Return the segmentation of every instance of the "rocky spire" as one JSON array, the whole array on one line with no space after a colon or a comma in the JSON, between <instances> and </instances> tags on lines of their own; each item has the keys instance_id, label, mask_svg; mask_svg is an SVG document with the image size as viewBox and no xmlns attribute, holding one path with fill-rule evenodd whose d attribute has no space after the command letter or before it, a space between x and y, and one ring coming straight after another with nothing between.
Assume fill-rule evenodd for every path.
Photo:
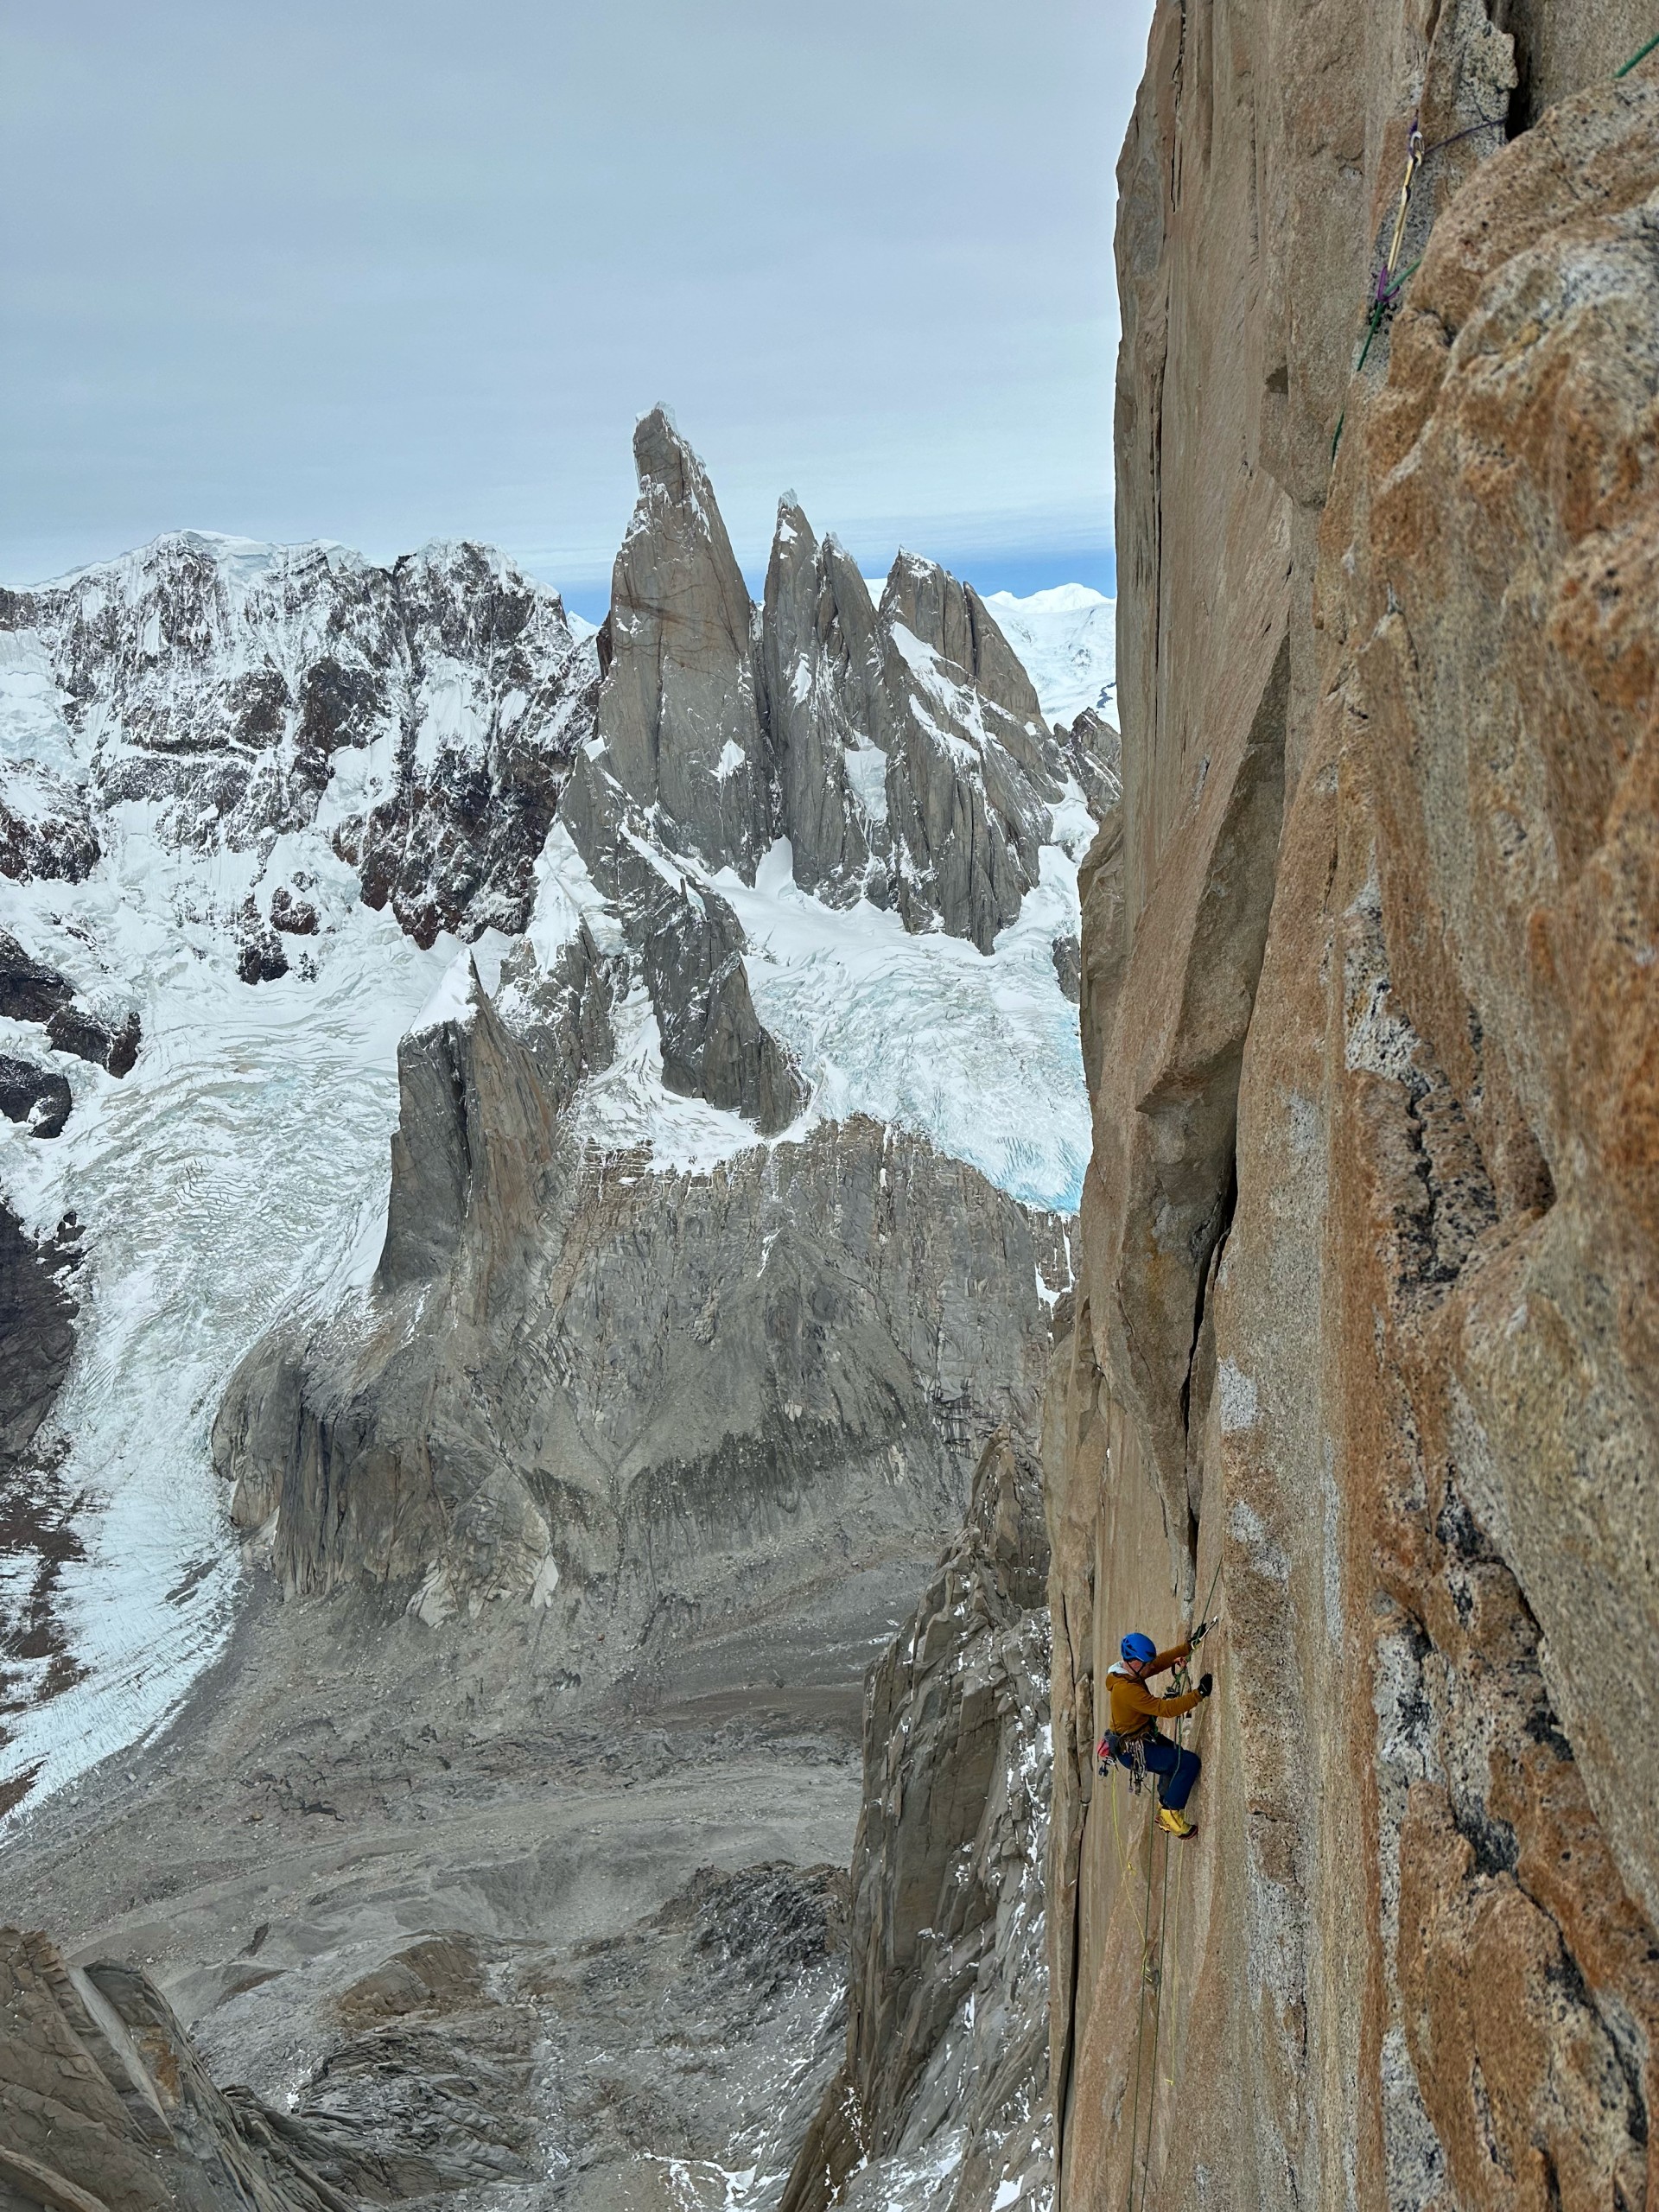
<instances>
[{"instance_id":1,"label":"rocky spire","mask_svg":"<svg viewBox=\"0 0 1659 2212\"><path fill-rule=\"evenodd\" d=\"M669 842L720 865L730 861L748 880L771 836L771 797L751 649L751 604L704 467L660 405L639 420L632 442L640 493L614 568L610 624L612 663L600 696L598 729L603 764L627 798L645 808L660 807Z\"/></svg>"},{"instance_id":2,"label":"rocky spire","mask_svg":"<svg viewBox=\"0 0 1659 2212\"><path fill-rule=\"evenodd\" d=\"M940 926L989 950L998 931L1013 921L1039 870L1039 849L1052 832L1047 802L1060 798L1065 767L1026 677L977 596L940 568L900 551L891 572L878 614L890 752L888 785L893 901L909 930ZM976 667L1020 706L1010 706L979 681Z\"/></svg>"},{"instance_id":3,"label":"rocky spire","mask_svg":"<svg viewBox=\"0 0 1659 2212\"><path fill-rule=\"evenodd\" d=\"M885 718L874 607L857 566L832 537L819 544L800 505L787 493L780 502L763 605L763 662L770 734L776 761L784 826L792 845L794 880L836 905L852 900L864 887L872 857L885 851L887 758L879 733Z\"/></svg>"},{"instance_id":4,"label":"rocky spire","mask_svg":"<svg viewBox=\"0 0 1659 2212\"><path fill-rule=\"evenodd\" d=\"M977 592L937 563L900 549L889 574L880 607L884 623L900 622L942 658L958 666L983 694L1020 721L1044 722L1034 686Z\"/></svg>"}]
</instances>

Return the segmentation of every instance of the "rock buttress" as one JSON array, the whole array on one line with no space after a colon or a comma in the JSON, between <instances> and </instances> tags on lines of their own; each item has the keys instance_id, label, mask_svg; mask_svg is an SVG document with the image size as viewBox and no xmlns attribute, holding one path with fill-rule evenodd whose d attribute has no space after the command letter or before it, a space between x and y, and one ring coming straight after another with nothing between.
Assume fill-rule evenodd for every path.
<instances>
[{"instance_id":1,"label":"rock buttress","mask_svg":"<svg viewBox=\"0 0 1659 2212\"><path fill-rule=\"evenodd\" d=\"M346 2130L313 2127L267 2107L245 2088L219 2089L167 2002L141 1971L111 1961L73 1967L46 1936L0 1927L0 2203L31 2212L346 2212L349 2204L425 2194L449 2178L418 2153L404 2160L402 2173L351 2144Z\"/></svg>"},{"instance_id":2,"label":"rock buttress","mask_svg":"<svg viewBox=\"0 0 1659 2212\"><path fill-rule=\"evenodd\" d=\"M1083 930L1083 1027L1096 1116L1073 1332L1052 1386L1047 1430L1056 1763L1048 1898L1060 2195L1068 2207L1153 2206L1586 2207L1659 2202L1650 2116L1659 2079L1659 1400L1653 1387L1659 1134L1652 1052L1659 913L1659 58L1613 79L1651 26L1550 6L1281 10L1185 8L1160 4L1121 175L1118 488L1123 804L1092 855ZM1219 1694L1188 1728L1205 1759L1193 1842L1167 1848L1122 1782L1094 1773L1099 1677L1130 1627L1167 1639L1207 1607ZM1399 291L1357 373L1371 287L1391 238L1414 117L1429 150L1410 196Z\"/></svg>"},{"instance_id":3,"label":"rock buttress","mask_svg":"<svg viewBox=\"0 0 1659 2212\"><path fill-rule=\"evenodd\" d=\"M1042 1943L1041 1876L1048 1783L1046 1547L1038 1469L1003 1430L991 1440L976 1470L967 1520L906 1625L871 1671L866 1694L863 1807L855 1850L847 2054L797 2157L779 2212L929 2202L964 2212L1048 2201L1052 2177L1046 2140L1046 1977Z\"/></svg>"},{"instance_id":4,"label":"rock buttress","mask_svg":"<svg viewBox=\"0 0 1659 2212\"><path fill-rule=\"evenodd\" d=\"M501 1599L551 1611L549 1631L589 1646L606 1623L614 1667L656 1662L652 1624L715 1623L736 1608L785 1601L836 1560L930 1551L958 1524L977 1454L1000 1426L1034 1445L1050 1331L1041 1286L1057 1289L1067 1270L1065 1224L1028 1210L918 1137L857 1118L695 1175L654 1172L649 1153L584 1153L558 1116L529 1051L505 1029L473 975L466 1007L404 1039L387 1236L374 1280L326 1317L296 1319L257 1344L231 1382L214 1431L215 1463L234 1484L232 1517L297 1596L364 1585L436 1622Z\"/></svg>"}]
</instances>

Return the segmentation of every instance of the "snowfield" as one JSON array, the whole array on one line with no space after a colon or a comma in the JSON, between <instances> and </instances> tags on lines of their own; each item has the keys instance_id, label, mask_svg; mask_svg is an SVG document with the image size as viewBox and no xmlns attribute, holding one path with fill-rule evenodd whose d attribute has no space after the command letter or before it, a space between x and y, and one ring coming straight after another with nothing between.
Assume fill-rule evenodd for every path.
<instances>
[{"instance_id":1,"label":"snowfield","mask_svg":"<svg viewBox=\"0 0 1659 2212\"><path fill-rule=\"evenodd\" d=\"M1031 677L1047 718L1069 727L1079 713L1090 708L1116 721L1116 601L1079 584L1064 584L1020 599L1004 591L988 595L985 603Z\"/></svg>"},{"instance_id":2,"label":"snowfield","mask_svg":"<svg viewBox=\"0 0 1659 2212\"><path fill-rule=\"evenodd\" d=\"M816 1123L862 1114L916 1129L1029 1205L1068 1213L1076 1211L1090 1141L1076 1011L1060 991L1052 959L1053 938L1078 930L1077 829L1089 818L1078 800L1069 820L1075 842L1042 849L1042 878L988 958L967 941L939 932L909 935L895 915L864 902L834 909L794 884L788 842L775 844L750 887L728 867L708 880L736 911L748 939L747 963L757 1014L794 1053L812 1090L806 1112L773 1143L799 1139ZM659 1034L645 988L638 983L620 1012L615 1062L586 1084L575 1109L583 1135L602 1147L648 1144L661 1167L701 1173L758 1142L753 1125L735 1115L664 1090ZM544 965L599 900L568 833L557 826L549 839L542 894L531 931Z\"/></svg>"},{"instance_id":3,"label":"snowfield","mask_svg":"<svg viewBox=\"0 0 1659 2212\"><path fill-rule=\"evenodd\" d=\"M1078 929L1076 858L1061 845L1042 849L1042 878L987 959L965 940L944 934L907 935L896 916L863 903L842 912L826 907L792 883L788 846L780 842L761 866L752 890L728 869L715 880L748 933L751 988L760 1018L794 1051L813 1088L810 1117L828 1121L861 1113L925 1131L940 1150L969 1162L1001 1187L1033 1205L1071 1213L1077 1205L1090 1139L1076 1012L1058 989L1052 950L1054 937Z\"/></svg>"}]
</instances>

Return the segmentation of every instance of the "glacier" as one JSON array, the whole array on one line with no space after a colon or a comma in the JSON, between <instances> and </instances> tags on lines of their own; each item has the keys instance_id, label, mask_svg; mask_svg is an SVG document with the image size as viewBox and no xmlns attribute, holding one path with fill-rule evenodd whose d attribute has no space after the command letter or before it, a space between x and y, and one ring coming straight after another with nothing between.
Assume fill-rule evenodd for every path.
<instances>
[{"instance_id":1,"label":"glacier","mask_svg":"<svg viewBox=\"0 0 1659 2212\"><path fill-rule=\"evenodd\" d=\"M76 1358L49 1425L81 1552L62 1564L52 1605L75 1679L38 1703L44 1661L10 1662L0 1713L0 1783L24 1806L162 1730L232 1632L245 1579L210 1459L210 1431L225 1380L240 1356L283 1314L368 1280L384 1234L399 1039L469 957L493 988L506 939L489 930L470 945L444 931L423 950L387 909L371 910L333 837L355 783L385 774L387 737L336 755L334 783L310 821L246 842L187 840L155 800L122 800L98 817L104 855L83 881L0 880L0 925L61 972L91 1004L136 1006L143 1024L143 1050L124 1079L56 1053L75 1095L67 1128L51 1142L0 1121L0 1178L26 1228L45 1236L72 1211L85 1227ZM1059 808L1039 881L988 955L944 932L914 935L868 903L834 910L793 884L787 844L776 845L748 886L729 868L710 878L744 924L757 1012L796 1054L812 1087L806 1122L861 1112L915 1127L1029 1204L1075 1210L1090 1140L1075 1011L1059 991L1052 945L1077 928L1077 864L1093 826L1076 794ZM573 1109L588 1139L604 1147L645 1142L662 1166L704 1167L758 1141L750 1123L664 1090L656 1024L639 989L619 1012L619 1052ZM13 632L0 639L0 760L14 792L35 775L84 784L98 742L121 743L118 728L72 731L38 641ZM1082 687L1099 694L1099 597L1048 594L995 609L1028 663L1046 713L1058 719ZM249 987L224 918L283 876L307 882L323 925L286 976ZM603 933L602 906L560 823L546 840L529 937L543 961L583 915ZM199 540L230 570L232 620L253 585L284 587L294 562L241 541ZM446 668L427 686L423 743L465 744L457 682ZM35 1563L26 1555L0 1563L0 1612L23 1598ZM41 1052L39 1029L0 1019L0 1048ZM355 556L330 546L307 557L354 577Z\"/></svg>"},{"instance_id":2,"label":"glacier","mask_svg":"<svg viewBox=\"0 0 1659 2212\"><path fill-rule=\"evenodd\" d=\"M243 1570L227 1536L208 1440L225 1377L259 1335L296 1301L325 1298L378 1255L397 1109L397 1042L457 948L451 938L423 953L388 913L352 906L314 981L296 973L250 990L226 950L176 921L181 863L137 819L120 824L105 861L86 885L5 885L0 919L73 980L137 979L145 1039L136 1067L120 1082L86 1063L68 1063L76 1105L62 1136L47 1144L0 1122L0 1160L11 1202L29 1228L44 1233L72 1211L86 1227L87 1249L73 1286L81 1306L76 1358L52 1421L68 1447L58 1479L74 1499L81 1556L63 1565L54 1609L80 1677L46 1705L29 1705L29 1667L12 1668L0 1783L29 1777L31 1795L48 1791L165 1724L187 1687L221 1649L233 1618ZM28 1048L26 1025L3 1021L0 1043ZM318 837L304 840L319 875L334 858ZM14 1584L33 1562L8 1561Z\"/></svg>"}]
</instances>

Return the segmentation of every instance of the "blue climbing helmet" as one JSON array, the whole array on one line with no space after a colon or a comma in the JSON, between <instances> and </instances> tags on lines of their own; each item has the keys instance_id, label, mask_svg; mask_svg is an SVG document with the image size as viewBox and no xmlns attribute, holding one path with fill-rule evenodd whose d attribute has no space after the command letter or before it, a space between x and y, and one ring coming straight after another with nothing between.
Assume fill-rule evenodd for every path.
<instances>
[{"instance_id":1,"label":"blue climbing helmet","mask_svg":"<svg viewBox=\"0 0 1659 2212\"><path fill-rule=\"evenodd\" d=\"M1124 1636L1121 1642L1120 1649L1122 1659L1127 1662L1145 1662L1156 1657L1156 1646L1151 1638L1143 1633L1134 1631Z\"/></svg>"}]
</instances>

